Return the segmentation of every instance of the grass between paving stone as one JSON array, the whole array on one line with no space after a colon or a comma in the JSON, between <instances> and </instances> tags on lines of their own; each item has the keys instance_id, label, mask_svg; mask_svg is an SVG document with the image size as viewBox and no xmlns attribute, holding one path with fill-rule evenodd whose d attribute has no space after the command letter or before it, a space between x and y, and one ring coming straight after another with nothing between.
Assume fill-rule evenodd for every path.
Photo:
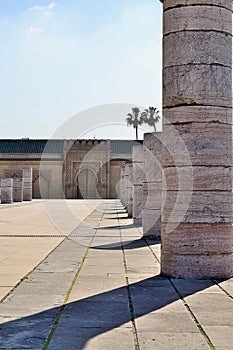
<instances>
[{"instance_id":1,"label":"grass between paving stone","mask_svg":"<svg viewBox=\"0 0 233 350\"><path fill-rule=\"evenodd\" d=\"M48 337L44 346L42 349L43 350L47 350L48 347L51 340L56 329L63 312L66 306L71 293L75 283L79 275L83 265L85 261L91 245L93 241L94 237L94 235L87 249L80 265L73 279L70 287L66 295L62 306L61 306L56 318L54 322Z\"/></svg>"},{"instance_id":2,"label":"grass between paving stone","mask_svg":"<svg viewBox=\"0 0 233 350\"><path fill-rule=\"evenodd\" d=\"M73 279L69 289L67 293L63 302L63 304L60 308L49 334L44 346L43 346L42 350L47 350L51 340L53 336L61 317L66 306L73 288L76 282L84 263L86 259L92 243L95 237L97 230L98 229L96 229L83 257L83 258L79 267ZM99 222L99 226L104 214L103 213L101 219Z\"/></svg>"},{"instance_id":3,"label":"grass between paving stone","mask_svg":"<svg viewBox=\"0 0 233 350\"><path fill-rule=\"evenodd\" d=\"M207 343L211 350L216 350L216 349L206 332L205 332L203 328L194 314L188 304L174 284L170 278L167 278L174 289L176 293L179 298L183 303L186 308L190 314L196 325L199 331L204 337L206 339ZM148 243L146 239L144 239L144 240L148 246L151 251L152 254L159 263L160 263L159 259L158 258Z\"/></svg>"},{"instance_id":4,"label":"grass between paving stone","mask_svg":"<svg viewBox=\"0 0 233 350\"><path fill-rule=\"evenodd\" d=\"M168 278L169 281L173 287L179 297L191 315L197 327L200 332L205 338L211 350L216 350L216 349L206 332L205 332L203 328L194 314L186 301L183 297L182 295L176 287L170 278Z\"/></svg>"},{"instance_id":5,"label":"grass between paving stone","mask_svg":"<svg viewBox=\"0 0 233 350\"><path fill-rule=\"evenodd\" d=\"M130 315L133 331L135 347L135 350L140 350L139 342L138 338L134 312L133 304L130 290L130 286L128 276L128 270L127 265L124 248L123 245L122 240L121 229L119 224L120 237L121 248L123 256L123 263L125 271L125 277L127 290L129 307L130 311ZM118 222L119 223L119 218L117 214Z\"/></svg>"}]
</instances>

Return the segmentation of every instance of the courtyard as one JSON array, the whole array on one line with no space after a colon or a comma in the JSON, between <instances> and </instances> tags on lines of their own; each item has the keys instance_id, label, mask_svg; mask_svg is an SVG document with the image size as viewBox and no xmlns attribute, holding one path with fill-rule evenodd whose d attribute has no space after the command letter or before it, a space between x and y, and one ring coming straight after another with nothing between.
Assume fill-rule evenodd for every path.
<instances>
[{"instance_id":1,"label":"courtyard","mask_svg":"<svg viewBox=\"0 0 233 350\"><path fill-rule=\"evenodd\" d=\"M0 350L10 350L28 349L32 350L131 349L171 349L194 350L205 349L228 350L232 349L233 337L233 279L221 281L213 280L193 280L169 279L160 275L160 242L143 239L141 228L133 225L119 200L35 200L11 205L2 205L0 209L1 224L0 231L0 299Z\"/></svg>"}]
</instances>

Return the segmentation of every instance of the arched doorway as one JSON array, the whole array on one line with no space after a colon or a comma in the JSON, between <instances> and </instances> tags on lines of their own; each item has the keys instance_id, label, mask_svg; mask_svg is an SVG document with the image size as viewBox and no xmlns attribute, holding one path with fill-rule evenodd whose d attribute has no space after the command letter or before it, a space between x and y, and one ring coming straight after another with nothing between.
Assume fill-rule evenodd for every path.
<instances>
[{"instance_id":1,"label":"arched doorway","mask_svg":"<svg viewBox=\"0 0 233 350\"><path fill-rule=\"evenodd\" d=\"M80 199L97 199L99 198L97 190L97 178L95 174L92 170L88 169L84 169L79 172L77 179L77 198Z\"/></svg>"}]
</instances>

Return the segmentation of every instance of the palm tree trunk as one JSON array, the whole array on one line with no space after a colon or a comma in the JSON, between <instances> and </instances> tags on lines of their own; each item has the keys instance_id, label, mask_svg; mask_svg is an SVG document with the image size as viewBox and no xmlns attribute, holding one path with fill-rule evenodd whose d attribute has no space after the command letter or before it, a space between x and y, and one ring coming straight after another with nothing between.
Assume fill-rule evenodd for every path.
<instances>
[{"instance_id":1,"label":"palm tree trunk","mask_svg":"<svg viewBox=\"0 0 233 350\"><path fill-rule=\"evenodd\" d=\"M136 140L138 140L138 126L135 127L136 131Z\"/></svg>"},{"instance_id":2,"label":"palm tree trunk","mask_svg":"<svg viewBox=\"0 0 233 350\"><path fill-rule=\"evenodd\" d=\"M156 127L154 122L153 128L154 126L154 132L156 132Z\"/></svg>"}]
</instances>

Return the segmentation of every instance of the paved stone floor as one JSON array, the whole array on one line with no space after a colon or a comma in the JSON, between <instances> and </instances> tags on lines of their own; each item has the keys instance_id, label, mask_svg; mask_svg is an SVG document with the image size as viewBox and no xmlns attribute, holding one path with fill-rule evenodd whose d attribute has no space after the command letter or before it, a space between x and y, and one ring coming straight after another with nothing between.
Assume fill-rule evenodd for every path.
<instances>
[{"instance_id":1,"label":"paved stone floor","mask_svg":"<svg viewBox=\"0 0 233 350\"><path fill-rule=\"evenodd\" d=\"M222 281L190 281L161 278L159 258L160 246L158 242L142 240L140 230L132 225L119 201L115 200L102 201L49 201L45 203L39 201L0 207L0 349L60 350L135 349L195 350L204 349L233 350L233 279Z\"/></svg>"}]
</instances>

